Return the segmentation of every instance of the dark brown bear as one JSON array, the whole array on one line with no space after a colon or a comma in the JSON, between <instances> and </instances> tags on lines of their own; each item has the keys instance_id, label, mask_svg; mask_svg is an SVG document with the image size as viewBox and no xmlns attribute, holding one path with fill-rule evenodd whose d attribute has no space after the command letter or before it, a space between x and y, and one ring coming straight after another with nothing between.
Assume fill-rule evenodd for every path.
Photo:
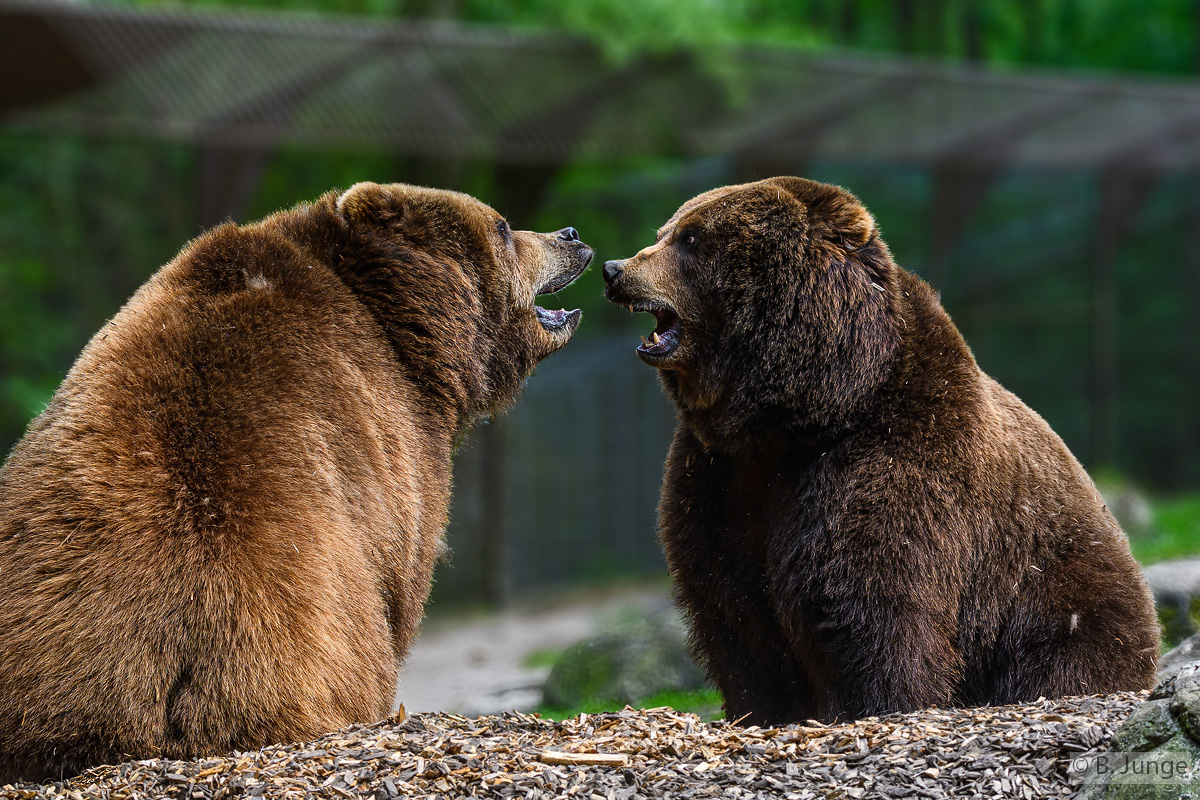
<instances>
[{"instance_id":1,"label":"dark brown bear","mask_svg":"<svg viewBox=\"0 0 1200 800\"><path fill-rule=\"evenodd\" d=\"M690 620L694 645L724 697L726 717L756 724L853 718L932 706L1012 703L1046 697L1143 689L1153 683L1160 635L1150 595L1124 536L1080 465L1042 419L980 370L961 336L926 283L895 265L870 216L856 198L839 188L791 177L708 191L688 202L660 229L655 245L604 268L609 300L656 317L658 326L637 352L656 369L681 418L667 461L660 510L661 537L679 601Z\"/></svg>"},{"instance_id":2,"label":"dark brown bear","mask_svg":"<svg viewBox=\"0 0 1200 800\"><path fill-rule=\"evenodd\" d=\"M148 281L89 343L51 401L0 470L0 784L69 775L97 763L155 756L181 758L305 739L357 722L383 719L391 710L399 666L417 632L447 518L453 446L471 420L509 404L538 361L567 344L579 322L579 312L547 311L534 304L535 294L559 290L580 274L593 254L571 227L550 235L513 230L497 212L469 196L411 186L364 183L247 226L225 224L198 238Z\"/></svg>"}]
</instances>

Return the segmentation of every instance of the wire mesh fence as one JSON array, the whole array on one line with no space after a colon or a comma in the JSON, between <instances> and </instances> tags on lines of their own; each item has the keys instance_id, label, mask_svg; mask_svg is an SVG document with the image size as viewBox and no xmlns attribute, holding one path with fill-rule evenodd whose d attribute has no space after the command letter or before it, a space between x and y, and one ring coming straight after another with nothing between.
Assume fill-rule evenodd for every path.
<instances>
[{"instance_id":1,"label":"wire mesh fence","mask_svg":"<svg viewBox=\"0 0 1200 800\"><path fill-rule=\"evenodd\" d=\"M454 491L447 540L452 554L438 568L432 600L435 605L500 604L529 593L586 581L661 572L665 567L656 532L656 513L664 461L675 424L674 413L653 372L638 360L627 337L580 341L542 364L511 411L473 429L456 456Z\"/></svg>"}]
</instances>

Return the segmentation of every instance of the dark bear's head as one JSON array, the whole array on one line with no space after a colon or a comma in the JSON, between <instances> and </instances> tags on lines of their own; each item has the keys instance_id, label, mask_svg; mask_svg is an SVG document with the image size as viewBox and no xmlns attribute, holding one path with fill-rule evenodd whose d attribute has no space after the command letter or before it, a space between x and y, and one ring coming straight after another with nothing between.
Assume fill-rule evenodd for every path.
<instances>
[{"instance_id":1,"label":"dark bear's head","mask_svg":"<svg viewBox=\"0 0 1200 800\"><path fill-rule=\"evenodd\" d=\"M471 196L455 192L400 184L360 183L329 199L346 232L334 267L349 287L367 302L415 379L460 408L468 418L489 413L510 402L537 362L566 345L580 324L580 310L548 310L534 303L537 295L560 291L580 275L591 260L592 251L571 227L547 234L513 229L499 213Z\"/></svg>"},{"instance_id":2,"label":"dark bear's head","mask_svg":"<svg viewBox=\"0 0 1200 800\"><path fill-rule=\"evenodd\" d=\"M889 373L899 340L896 319L896 268L870 214L855 197L841 188L789 176L711 190L686 202L659 231L656 242L629 259L605 263L606 296L613 302L655 316L657 326L636 350L644 361L660 370L663 382L682 414L707 447L732 449L784 428L819 438L848 426Z\"/></svg>"}]
</instances>

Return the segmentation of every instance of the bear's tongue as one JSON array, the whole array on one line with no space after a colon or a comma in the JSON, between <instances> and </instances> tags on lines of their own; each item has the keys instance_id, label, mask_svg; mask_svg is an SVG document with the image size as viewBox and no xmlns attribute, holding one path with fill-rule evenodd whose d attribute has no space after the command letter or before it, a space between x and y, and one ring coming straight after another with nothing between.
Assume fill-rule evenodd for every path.
<instances>
[{"instance_id":1,"label":"bear's tongue","mask_svg":"<svg viewBox=\"0 0 1200 800\"><path fill-rule=\"evenodd\" d=\"M548 310L536 305L534 307L538 319L544 328L551 330L560 329L569 322L573 316L579 314L578 310L567 311L563 309L553 310Z\"/></svg>"},{"instance_id":2,"label":"bear's tongue","mask_svg":"<svg viewBox=\"0 0 1200 800\"><path fill-rule=\"evenodd\" d=\"M543 322L556 326L561 325L565 319L566 311L562 309L554 310L548 310L539 306L535 306L536 313Z\"/></svg>"}]
</instances>

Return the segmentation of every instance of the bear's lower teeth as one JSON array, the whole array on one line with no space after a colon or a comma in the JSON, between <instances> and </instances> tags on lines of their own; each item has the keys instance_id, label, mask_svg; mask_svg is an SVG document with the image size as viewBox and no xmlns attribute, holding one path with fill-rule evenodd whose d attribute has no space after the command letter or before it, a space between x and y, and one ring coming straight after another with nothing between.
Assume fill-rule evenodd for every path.
<instances>
[{"instance_id":1,"label":"bear's lower teeth","mask_svg":"<svg viewBox=\"0 0 1200 800\"><path fill-rule=\"evenodd\" d=\"M661 338L657 332L653 332L649 339L643 335L641 338L643 346L648 349L660 345Z\"/></svg>"}]
</instances>

